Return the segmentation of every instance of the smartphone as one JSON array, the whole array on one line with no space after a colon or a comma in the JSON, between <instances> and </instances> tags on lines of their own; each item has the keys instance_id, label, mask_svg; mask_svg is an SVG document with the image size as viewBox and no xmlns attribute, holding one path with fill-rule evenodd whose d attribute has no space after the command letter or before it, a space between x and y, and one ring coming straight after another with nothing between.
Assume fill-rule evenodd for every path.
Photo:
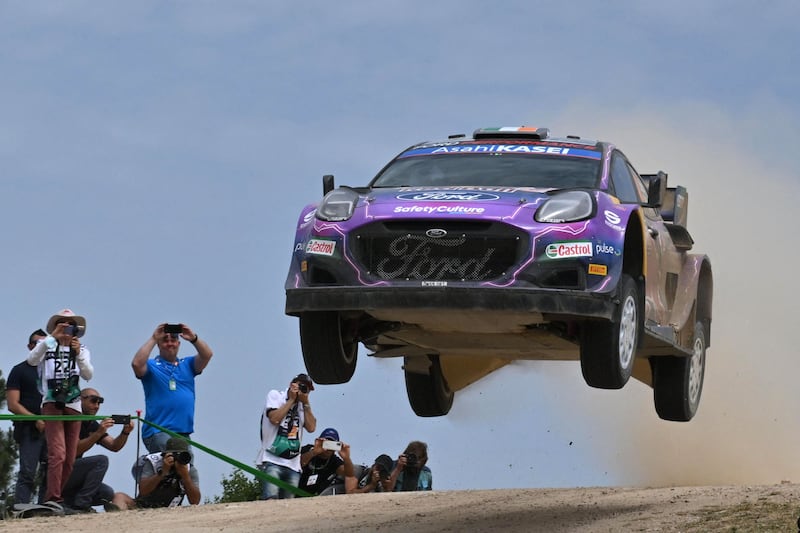
<instances>
[{"instance_id":1,"label":"smartphone","mask_svg":"<svg viewBox=\"0 0 800 533\"><path fill-rule=\"evenodd\" d=\"M165 324L164 328L164 332L168 334L178 334L182 333L183 328L182 324Z\"/></svg>"},{"instance_id":2,"label":"smartphone","mask_svg":"<svg viewBox=\"0 0 800 533\"><path fill-rule=\"evenodd\" d=\"M322 449L327 450L340 451L342 447L341 441L323 440L322 445Z\"/></svg>"},{"instance_id":3,"label":"smartphone","mask_svg":"<svg viewBox=\"0 0 800 533\"><path fill-rule=\"evenodd\" d=\"M131 419L131 415L110 415L113 420L115 424L129 424Z\"/></svg>"}]
</instances>

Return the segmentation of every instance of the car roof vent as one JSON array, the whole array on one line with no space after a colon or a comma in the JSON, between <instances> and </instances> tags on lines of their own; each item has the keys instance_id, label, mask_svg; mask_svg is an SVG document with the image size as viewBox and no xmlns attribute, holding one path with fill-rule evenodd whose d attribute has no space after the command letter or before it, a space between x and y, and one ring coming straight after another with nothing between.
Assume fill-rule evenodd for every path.
<instances>
[{"instance_id":1,"label":"car roof vent","mask_svg":"<svg viewBox=\"0 0 800 533\"><path fill-rule=\"evenodd\" d=\"M514 127L480 128L474 131L473 138L477 140L482 139L514 138L545 139L549 138L549 129L545 128L532 127L528 126L516 126Z\"/></svg>"},{"instance_id":2,"label":"car roof vent","mask_svg":"<svg viewBox=\"0 0 800 533\"><path fill-rule=\"evenodd\" d=\"M466 136L465 134L450 134L452 135L448 135L448 139L455 139L467 137Z\"/></svg>"}]
</instances>

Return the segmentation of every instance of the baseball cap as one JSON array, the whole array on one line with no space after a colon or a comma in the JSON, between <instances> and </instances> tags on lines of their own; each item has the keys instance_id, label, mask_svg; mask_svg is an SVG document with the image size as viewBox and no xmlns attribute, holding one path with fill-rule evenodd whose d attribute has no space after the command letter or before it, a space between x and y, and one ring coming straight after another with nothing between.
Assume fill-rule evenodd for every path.
<instances>
[{"instance_id":1,"label":"baseball cap","mask_svg":"<svg viewBox=\"0 0 800 533\"><path fill-rule=\"evenodd\" d=\"M188 442L184 439L176 437L171 437L166 443L165 451L169 452L182 451L189 451L189 446Z\"/></svg>"},{"instance_id":2,"label":"baseball cap","mask_svg":"<svg viewBox=\"0 0 800 533\"><path fill-rule=\"evenodd\" d=\"M378 468L381 474L381 477L384 479L388 478L393 468L394 461L389 456L385 454L381 454L376 458L374 463Z\"/></svg>"},{"instance_id":3,"label":"baseball cap","mask_svg":"<svg viewBox=\"0 0 800 533\"><path fill-rule=\"evenodd\" d=\"M296 377L292 379L292 382L303 382L307 384L309 390L314 390L314 386L313 382L310 377L306 374L305 373L301 373L296 376Z\"/></svg>"},{"instance_id":4,"label":"baseball cap","mask_svg":"<svg viewBox=\"0 0 800 533\"><path fill-rule=\"evenodd\" d=\"M336 441L340 441L338 431L333 428L325 428L320 435L321 440L322 439Z\"/></svg>"}]
</instances>

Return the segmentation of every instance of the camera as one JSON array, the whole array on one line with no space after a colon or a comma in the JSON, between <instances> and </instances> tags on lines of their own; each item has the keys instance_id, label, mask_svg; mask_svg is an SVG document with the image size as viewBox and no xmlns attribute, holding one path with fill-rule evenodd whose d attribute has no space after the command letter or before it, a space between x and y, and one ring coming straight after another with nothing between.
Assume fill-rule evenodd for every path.
<instances>
[{"instance_id":1,"label":"camera","mask_svg":"<svg viewBox=\"0 0 800 533\"><path fill-rule=\"evenodd\" d=\"M62 407L66 404L75 400L80 393L78 386L78 376L72 376L66 379L54 379L48 380L48 387L51 391L53 399L57 406Z\"/></svg>"},{"instance_id":2,"label":"camera","mask_svg":"<svg viewBox=\"0 0 800 533\"><path fill-rule=\"evenodd\" d=\"M183 330L183 325L181 324L165 324L164 328L164 332L168 334L181 334Z\"/></svg>"},{"instance_id":3,"label":"camera","mask_svg":"<svg viewBox=\"0 0 800 533\"><path fill-rule=\"evenodd\" d=\"M74 325L67 325L62 329L65 334L77 337L81 337L85 331L85 327Z\"/></svg>"},{"instance_id":4,"label":"camera","mask_svg":"<svg viewBox=\"0 0 800 533\"><path fill-rule=\"evenodd\" d=\"M322 445L323 450L327 450L340 451L342 447L341 441L323 440Z\"/></svg>"},{"instance_id":5,"label":"camera","mask_svg":"<svg viewBox=\"0 0 800 533\"><path fill-rule=\"evenodd\" d=\"M172 455L177 463L179 463L183 465L187 465L191 463L192 457L190 451L176 451L174 452L166 452L162 454L164 458L165 457Z\"/></svg>"},{"instance_id":6,"label":"camera","mask_svg":"<svg viewBox=\"0 0 800 533\"><path fill-rule=\"evenodd\" d=\"M307 383L303 382L298 382L298 388L301 393L305 394L309 392L309 389Z\"/></svg>"},{"instance_id":7,"label":"camera","mask_svg":"<svg viewBox=\"0 0 800 533\"><path fill-rule=\"evenodd\" d=\"M414 453L407 453L406 455L405 453L406 461L406 467L412 467L410 468L416 467L418 463L418 459L416 454Z\"/></svg>"}]
</instances>

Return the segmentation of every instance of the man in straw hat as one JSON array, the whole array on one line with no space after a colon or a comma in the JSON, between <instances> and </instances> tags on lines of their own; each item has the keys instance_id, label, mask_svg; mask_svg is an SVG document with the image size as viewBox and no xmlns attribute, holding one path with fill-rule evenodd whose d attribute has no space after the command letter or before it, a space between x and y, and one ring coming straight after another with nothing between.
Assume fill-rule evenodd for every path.
<instances>
[{"instance_id":1,"label":"man in straw hat","mask_svg":"<svg viewBox=\"0 0 800 533\"><path fill-rule=\"evenodd\" d=\"M42 415L81 415L81 410L79 378L90 380L93 375L90 352L80 341L86 330L86 320L69 309L63 309L49 318L46 329L48 335L32 348L27 359L29 365L38 367L39 389L43 396ZM45 432L48 453L47 488L44 504L50 506L57 512L64 512L62 491L73 469L79 437L80 421L45 420Z\"/></svg>"}]
</instances>

